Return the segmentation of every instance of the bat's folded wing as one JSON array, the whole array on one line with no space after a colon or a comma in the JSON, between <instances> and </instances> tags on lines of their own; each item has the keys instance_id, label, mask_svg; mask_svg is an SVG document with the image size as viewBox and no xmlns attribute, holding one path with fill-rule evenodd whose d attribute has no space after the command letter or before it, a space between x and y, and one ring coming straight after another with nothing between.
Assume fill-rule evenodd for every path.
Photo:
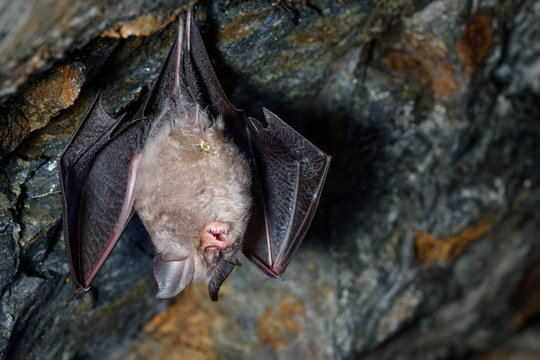
<instances>
[{"instance_id":1,"label":"bat's folded wing","mask_svg":"<svg viewBox=\"0 0 540 360\"><path fill-rule=\"evenodd\" d=\"M245 255L269 277L279 277L286 268L305 235L312 220L317 207L330 162L330 157L323 152L268 110L264 109L267 126L255 119L249 117L249 130L256 166L256 177L259 183L255 185L255 202L254 213L248 227L244 249Z\"/></svg>"},{"instance_id":2,"label":"bat's folded wing","mask_svg":"<svg viewBox=\"0 0 540 360\"><path fill-rule=\"evenodd\" d=\"M102 108L98 96L79 127L76 133L58 160L64 212L64 232L66 247L73 285L76 292L81 293L87 291L95 276L103 264L121 234L124 227L131 216L134 197L134 182L138 159L137 153L143 137L143 128L139 121L127 126L121 119L114 119L107 115Z\"/></svg>"}]
</instances>

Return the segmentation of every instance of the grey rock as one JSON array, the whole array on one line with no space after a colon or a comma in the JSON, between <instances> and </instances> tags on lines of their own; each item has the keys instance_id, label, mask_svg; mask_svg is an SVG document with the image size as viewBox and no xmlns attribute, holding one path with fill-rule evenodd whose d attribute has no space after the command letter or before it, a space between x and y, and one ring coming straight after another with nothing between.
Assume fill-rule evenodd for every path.
<instances>
[{"instance_id":1,"label":"grey rock","mask_svg":"<svg viewBox=\"0 0 540 360\"><path fill-rule=\"evenodd\" d=\"M43 71L51 66L55 61L64 57L67 52L85 45L90 40L120 21L126 21L151 12L159 16L174 12L188 5L189 1L174 1L170 0L148 1L122 1L110 2L102 0L96 0L72 3L32 0L17 1L3 0L0 4L0 61L0 97L11 94L16 91L17 87L26 81L28 76Z\"/></svg>"},{"instance_id":2,"label":"grey rock","mask_svg":"<svg viewBox=\"0 0 540 360\"><path fill-rule=\"evenodd\" d=\"M213 1L195 7L195 16L222 84L233 103L259 119L261 106L268 107L334 158L314 225L281 281L264 280L250 263L236 270L223 287L219 303L210 303L205 287L193 285L172 302L167 311L154 317L169 303L156 300L150 265L153 249L141 224L134 220L88 294L78 297L71 292L59 220L61 209L54 162L99 89L105 108L113 116L135 111L151 87L175 35L175 24L146 37L91 40L115 21L134 18L151 8L158 14L179 12L166 2L148 6L144 1L116 6L132 10L91 12L94 2L72 6L80 16L66 32L55 29L32 40L16 55L2 54L12 61L2 70L3 94L10 93L32 73L40 74L52 64L37 50L44 44L76 74L77 99L39 110L51 117L34 126L16 112L24 91L32 91L32 82L2 103L12 113L9 124L27 124L19 133L15 125L0 124L4 154L0 174L0 285L2 297L0 353L3 358L87 358L138 359L174 355L185 358L450 359L482 354L523 327L531 326L502 345L502 352L538 333L536 304L539 275L540 136L539 65L540 2L531 0L467 2L416 0L372 2L311 0L270 2ZM0 41L0 49L13 49L14 40L32 35L18 33L36 17L21 4L0 4L0 9L26 14L10 26L9 36ZM28 68L28 53L41 59L35 67ZM529 345L531 357L539 350Z\"/></svg>"}]
</instances>

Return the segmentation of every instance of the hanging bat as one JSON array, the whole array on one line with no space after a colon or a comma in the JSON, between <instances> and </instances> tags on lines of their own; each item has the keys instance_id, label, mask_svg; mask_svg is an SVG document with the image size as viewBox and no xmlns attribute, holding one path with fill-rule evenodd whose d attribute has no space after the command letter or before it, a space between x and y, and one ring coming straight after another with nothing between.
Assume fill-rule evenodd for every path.
<instances>
[{"instance_id":1,"label":"hanging bat","mask_svg":"<svg viewBox=\"0 0 540 360\"><path fill-rule=\"evenodd\" d=\"M75 293L86 292L115 245L131 216L137 211L157 248L152 268L159 288L158 298L172 298L193 281L207 281L211 299L217 301L219 288L239 262L237 256L241 251L268 277L279 278L288 265L306 233L316 210L330 161L329 157L268 110L263 108L266 123L248 117L229 102L215 74L200 35L188 9L186 21L180 16L178 36L167 57L153 90L134 117L113 119L104 112L97 97L58 161L63 204L65 245Z\"/></svg>"}]
</instances>

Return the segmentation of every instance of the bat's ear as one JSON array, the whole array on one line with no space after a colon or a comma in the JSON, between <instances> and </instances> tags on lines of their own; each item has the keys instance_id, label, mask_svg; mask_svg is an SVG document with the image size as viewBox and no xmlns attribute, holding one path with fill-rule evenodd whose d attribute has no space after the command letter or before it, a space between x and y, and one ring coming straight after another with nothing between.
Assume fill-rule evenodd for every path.
<instances>
[{"instance_id":1,"label":"bat's ear","mask_svg":"<svg viewBox=\"0 0 540 360\"><path fill-rule=\"evenodd\" d=\"M160 254L155 256L153 263L153 268L154 276L158 285L159 291L156 297L162 299L172 298L178 294L188 285L192 282L194 274L194 261L193 257L186 257L185 259L177 261L165 261L162 259Z\"/></svg>"}]
</instances>

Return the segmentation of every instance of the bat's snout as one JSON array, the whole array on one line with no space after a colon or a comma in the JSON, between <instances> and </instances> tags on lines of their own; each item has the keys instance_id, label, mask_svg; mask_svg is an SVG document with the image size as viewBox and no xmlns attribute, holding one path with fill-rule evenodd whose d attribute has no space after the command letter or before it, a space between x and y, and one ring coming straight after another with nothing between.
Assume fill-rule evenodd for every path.
<instances>
[{"instance_id":1,"label":"bat's snout","mask_svg":"<svg viewBox=\"0 0 540 360\"><path fill-rule=\"evenodd\" d=\"M233 241L229 233L229 225L219 222L211 222L206 224L200 232L200 249L204 251L222 251L232 245Z\"/></svg>"}]
</instances>

